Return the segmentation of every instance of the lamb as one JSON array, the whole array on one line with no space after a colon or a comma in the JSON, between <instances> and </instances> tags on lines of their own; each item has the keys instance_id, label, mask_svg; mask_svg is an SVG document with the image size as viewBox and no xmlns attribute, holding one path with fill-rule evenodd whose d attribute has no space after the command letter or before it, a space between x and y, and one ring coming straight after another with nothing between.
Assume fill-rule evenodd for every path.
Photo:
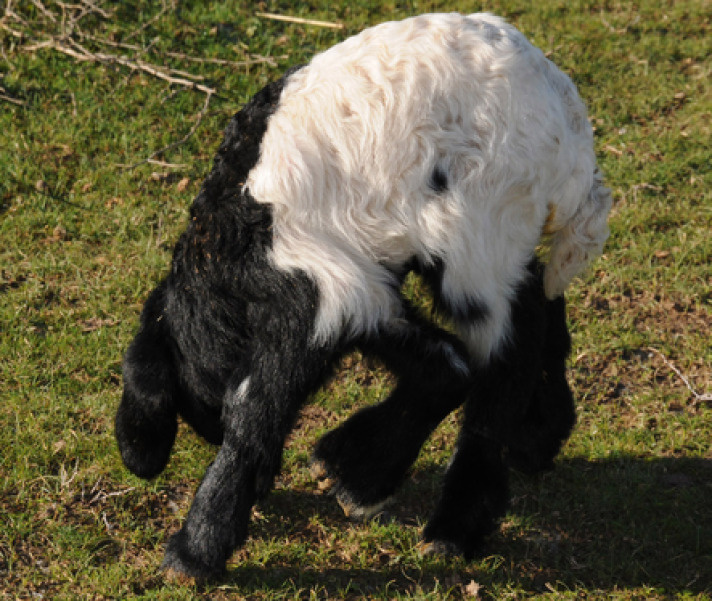
<instances>
[{"instance_id":1,"label":"lamb","mask_svg":"<svg viewBox=\"0 0 712 601\"><path fill-rule=\"evenodd\" d=\"M436 511L425 533L426 539L470 553L506 506L506 476L500 453L506 445L515 464L534 449L540 467L552 459L570 427L571 417L551 421L551 406L571 414L565 378L550 385L543 372L562 374L567 348L555 346L509 390L500 389L510 367L567 336L561 296L571 279L599 252L606 237L610 196L596 167L591 128L573 83L511 26L491 15L431 14L376 26L334 47L264 88L229 123L213 166L191 208L189 225L175 246L171 270L146 300L139 329L124 360L124 391L116 418L116 434L124 464L140 477L152 478L166 466L175 437L178 413L207 441L221 446L198 489L182 529L169 540L163 568L198 577L220 574L233 550L245 541L251 507L268 493L280 465L283 444L306 398L326 381L339 357L357 347L384 360L399 378L392 396L373 410L392 438L405 441L390 473L379 473L372 460L343 461L384 429L359 431L358 423L375 423L359 412L317 446L317 472L339 472L338 493L356 513L369 514L393 491L430 432L444 416L466 401L465 421L439 507L445 507L458 487L471 463L497 500L492 511L481 512L487 501L476 498L458 515L475 520L465 544L451 534L452 524ZM401 293L402 278L411 270L419 271L430 283L441 310L454 321L457 337L414 311ZM551 250L541 274L535 250L544 241ZM339 467L346 463L368 478L353 478ZM520 415L509 415L508 397L520 395L512 404ZM556 387L553 406L547 394Z\"/></svg>"}]
</instances>

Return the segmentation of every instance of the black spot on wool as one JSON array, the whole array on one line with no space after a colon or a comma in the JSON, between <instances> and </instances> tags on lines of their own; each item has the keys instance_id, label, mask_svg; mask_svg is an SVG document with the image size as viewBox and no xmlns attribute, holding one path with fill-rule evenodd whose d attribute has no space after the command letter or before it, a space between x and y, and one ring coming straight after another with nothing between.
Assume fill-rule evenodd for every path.
<instances>
[{"instance_id":1,"label":"black spot on wool","mask_svg":"<svg viewBox=\"0 0 712 601\"><path fill-rule=\"evenodd\" d=\"M434 169L429 180L428 184L431 189L437 193L442 193L448 190L448 177L447 173L443 167L438 164Z\"/></svg>"}]
</instances>

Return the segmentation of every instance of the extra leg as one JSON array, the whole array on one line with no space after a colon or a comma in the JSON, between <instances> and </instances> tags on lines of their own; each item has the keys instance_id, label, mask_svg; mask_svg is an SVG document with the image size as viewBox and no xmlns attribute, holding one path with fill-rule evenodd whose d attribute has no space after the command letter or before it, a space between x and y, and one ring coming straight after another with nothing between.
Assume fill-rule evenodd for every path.
<instances>
[{"instance_id":1,"label":"extra leg","mask_svg":"<svg viewBox=\"0 0 712 601\"><path fill-rule=\"evenodd\" d=\"M150 296L145 305L141 318L141 326L126 355L123 366L124 389L121 403L118 409L115 422L115 432L123 461L132 472L141 477L150 478L161 472L167 463L175 438L177 427L177 414L176 399L178 380L168 343L163 314L164 306L164 286L162 283Z\"/></svg>"},{"instance_id":2,"label":"extra leg","mask_svg":"<svg viewBox=\"0 0 712 601\"><path fill-rule=\"evenodd\" d=\"M347 514L356 517L366 517L377 511L401 484L424 442L443 418L462 403L469 374L466 351L455 337L419 318L411 312L407 319L384 327L377 339L366 341L361 345L365 353L378 356L398 378L397 386L390 396L381 403L361 410L336 429L328 433L318 442L314 454L314 475L332 480L334 493Z\"/></svg>"},{"instance_id":3,"label":"extra leg","mask_svg":"<svg viewBox=\"0 0 712 601\"><path fill-rule=\"evenodd\" d=\"M454 551L470 557L477 551L486 535L490 533L506 510L508 502L508 470L504 460L505 444L511 438L513 426L522 422L527 411L534 388L542 372L541 354L545 333L544 298L540 279L535 277L532 265L532 277L522 284L511 307L511 335L500 354L473 371L462 427L455 453L445 476L440 499L424 531L424 541L431 543L430 549Z\"/></svg>"},{"instance_id":4,"label":"extra leg","mask_svg":"<svg viewBox=\"0 0 712 601\"><path fill-rule=\"evenodd\" d=\"M440 499L423 533L424 540L430 545L427 550L455 552L470 558L477 552L487 534L493 531L508 506L508 469L505 460L505 443L510 437L512 423L522 419L536 381L535 373L541 373L540 364L535 355L522 356L522 345L516 339L504 349L503 354L476 372L465 408L463 423L455 452L445 476Z\"/></svg>"}]
</instances>

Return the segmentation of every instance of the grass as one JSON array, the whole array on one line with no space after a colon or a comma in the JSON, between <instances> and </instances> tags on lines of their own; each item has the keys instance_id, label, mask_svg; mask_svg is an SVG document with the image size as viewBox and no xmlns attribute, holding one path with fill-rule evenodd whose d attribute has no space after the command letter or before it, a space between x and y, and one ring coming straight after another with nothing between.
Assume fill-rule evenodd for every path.
<instances>
[{"instance_id":1,"label":"grass","mask_svg":"<svg viewBox=\"0 0 712 601\"><path fill-rule=\"evenodd\" d=\"M217 91L203 115L204 94L119 65L82 61L51 48L27 49L58 34L75 9L49 1L12 3L0 30L0 323L0 596L9 599L194 599L440 598L641 599L711 599L712 589L712 404L702 395L712 392L712 235L710 14L703 0L661 1L469 1L260 3L258 9L344 23L342 31L255 18L251 2L211 3L95 2L114 16L90 13L78 21L85 38L74 38L91 51L135 56L138 51L115 44L141 46L144 61L187 71ZM553 473L535 479L513 476L513 506L484 556L471 563L451 558L421 557L416 546L453 443L458 421L454 415L431 437L387 519L358 524L347 521L331 498L321 495L306 471L310 449L320 435L360 406L383 398L392 382L386 373L353 355L335 379L306 409L289 444L275 492L253 515L250 540L233 558L227 580L202 587L167 582L157 569L167 535L178 528L213 450L182 426L168 471L152 482L139 481L122 467L112 435L112 418L120 396L122 354L135 330L142 301L168 265L172 245L185 223L188 207L210 165L225 123L247 98L286 69L371 24L424 12L456 9L464 13L484 9L507 16L575 80L590 109L600 161L615 196L610 239L603 256L568 293L574 347L570 373L580 420ZM197 124L196 132L184 143L156 158L166 163L123 168L184 137ZM273 60L240 66L169 58L167 51L231 62L270 56ZM422 297L418 282L411 282L411 294Z\"/></svg>"}]
</instances>

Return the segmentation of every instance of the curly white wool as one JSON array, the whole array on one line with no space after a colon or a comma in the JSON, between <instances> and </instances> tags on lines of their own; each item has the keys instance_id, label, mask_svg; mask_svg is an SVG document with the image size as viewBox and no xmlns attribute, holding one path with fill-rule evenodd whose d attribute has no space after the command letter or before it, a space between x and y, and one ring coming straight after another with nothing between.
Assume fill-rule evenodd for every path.
<instances>
[{"instance_id":1,"label":"curly white wool","mask_svg":"<svg viewBox=\"0 0 712 601\"><path fill-rule=\"evenodd\" d=\"M314 339L321 343L348 329L354 334L371 331L400 315L396 273L412 257L427 265L437 260L444 265L443 293L453 308L475 302L487 310L483 319L457 324L473 354L483 360L497 352L507 335L510 302L544 233L553 233L544 284L549 298L561 294L575 274L599 251L608 235L606 220L611 198L597 174L592 135L585 108L572 82L509 24L493 15L431 14L373 27L320 54L289 79L262 141L260 159L246 182L255 200L273 206L273 261L279 269L302 270L316 279L321 297ZM437 168L448 182L440 191L432 186L432 175Z\"/></svg>"}]
</instances>

